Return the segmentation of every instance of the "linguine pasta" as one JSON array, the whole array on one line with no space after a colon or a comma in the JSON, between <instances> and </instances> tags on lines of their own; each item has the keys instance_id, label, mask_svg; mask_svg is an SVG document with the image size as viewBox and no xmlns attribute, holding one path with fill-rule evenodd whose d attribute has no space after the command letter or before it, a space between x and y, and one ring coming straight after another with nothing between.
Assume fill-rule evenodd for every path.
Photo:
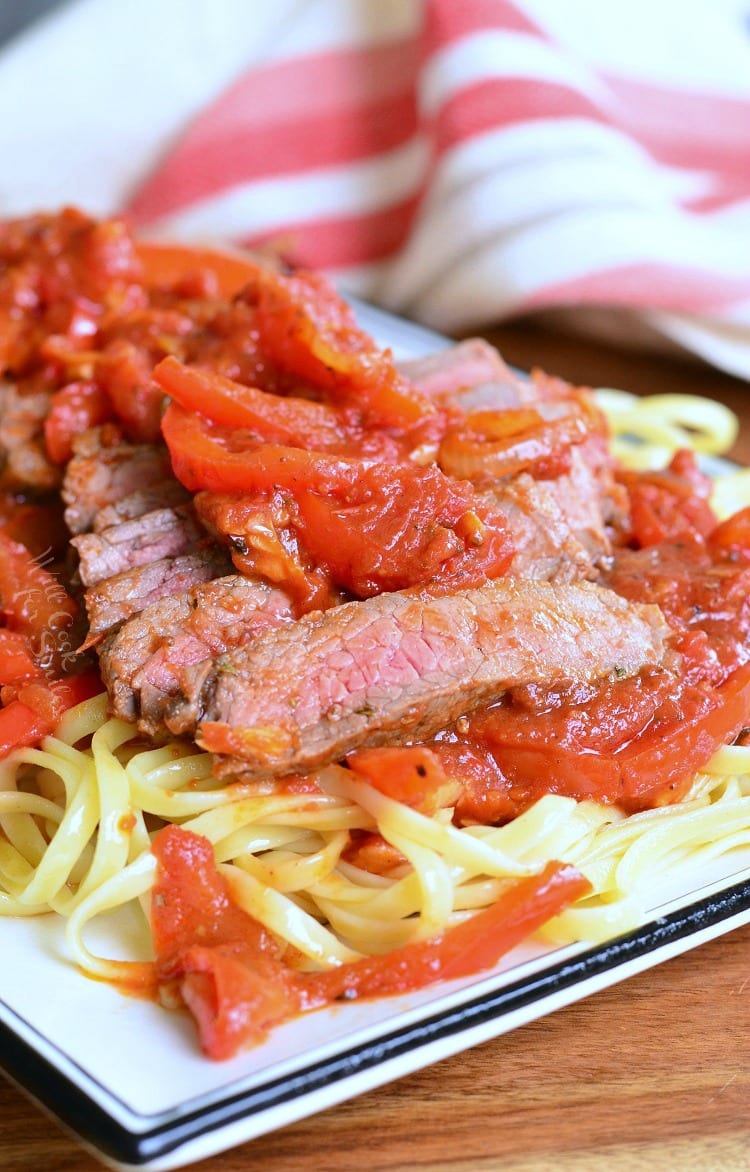
<instances>
[{"instance_id":1,"label":"linguine pasta","mask_svg":"<svg viewBox=\"0 0 750 1172\"><path fill-rule=\"evenodd\" d=\"M630 393L610 388L600 388L595 393L596 402L606 415L611 433L610 447L617 459L627 467L636 470L650 470L664 467L678 450L689 448L703 456L718 456L730 449L738 434L738 421L733 412L721 403L699 396L683 394L665 394L640 397Z\"/></svg>"},{"instance_id":2,"label":"linguine pasta","mask_svg":"<svg viewBox=\"0 0 750 1172\"><path fill-rule=\"evenodd\" d=\"M634 927L643 920L662 882L736 848L750 845L750 747L723 747L698 775L688 796L680 804L625 817L612 808L549 794L507 825L455 828L446 816L430 818L388 797L335 765L318 774L319 793L292 794L271 786L220 784L211 774L211 756L182 745L151 749L133 741L132 726L106 717L106 698L98 697L73 709L40 750L21 750L5 762L0 773L0 823L6 840L0 843L1 914L18 916L55 912L67 917L67 942L74 961L90 976L136 985L147 982L142 958L122 962L94 955L85 942L88 922L139 898L146 916L156 869L147 826L172 821L210 839L236 902L278 937L296 949L310 966L325 968L432 936L469 913L494 903L509 880L538 871L550 858L572 863L590 880L594 892L546 924L541 936L551 943L597 942ZM387 878L361 870L341 857L351 829L378 830L408 861Z\"/></svg>"}]
</instances>

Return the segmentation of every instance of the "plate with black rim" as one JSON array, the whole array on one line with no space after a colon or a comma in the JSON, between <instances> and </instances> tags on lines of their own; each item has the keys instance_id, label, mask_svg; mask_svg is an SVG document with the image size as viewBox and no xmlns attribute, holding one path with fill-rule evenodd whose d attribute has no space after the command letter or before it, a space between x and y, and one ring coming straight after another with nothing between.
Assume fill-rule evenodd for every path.
<instances>
[{"instance_id":1,"label":"plate with black rim","mask_svg":"<svg viewBox=\"0 0 750 1172\"><path fill-rule=\"evenodd\" d=\"M199 1052L191 1020L82 976L65 956L63 925L54 917L0 921L2 953L13 962L0 967L0 1064L11 1079L72 1130L101 1159L115 1168L161 1170L184 1166L288 1124L513 1029L750 922L750 842L699 871L682 874L661 891L645 925L602 945L555 948L524 944L489 972L400 996L333 1006L288 1022L257 1047L225 1063L212 1063ZM376 309L357 305L360 323L400 357L417 357L448 344L445 338ZM138 945L143 926L126 908L93 943L114 956Z\"/></svg>"}]
</instances>

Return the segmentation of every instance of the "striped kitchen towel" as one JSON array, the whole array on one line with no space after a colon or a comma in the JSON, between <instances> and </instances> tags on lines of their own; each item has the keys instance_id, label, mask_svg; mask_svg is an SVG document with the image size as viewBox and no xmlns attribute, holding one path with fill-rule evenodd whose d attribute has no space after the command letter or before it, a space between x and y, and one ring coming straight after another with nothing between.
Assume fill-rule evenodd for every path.
<instances>
[{"instance_id":1,"label":"striped kitchen towel","mask_svg":"<svg viewBox=\"0 0 750 1172\"><path fill-rule=\"evenodd\" d=\"M45 42L48 62L66 39L111 46L108 67L76 48L67 65L77 94L60 96L77 142L56 177L57 199L34 197L35 204L76 200L97 211L125 210L140 230L153 236L278 248L290 262L328 270L342 287L445 331L465 330L534 311L566 311L579 325L667 338L727 369L750 378L750 2L746 0L423 0L275 0L272 5L234 0L79 0L5 52L13 64ZM0 182L0 210L20 200L4 177ZM49 141L50 101L38 114L40 132ZM0 70L0 114L8 88Z\"/></svg>"}]
</instances>

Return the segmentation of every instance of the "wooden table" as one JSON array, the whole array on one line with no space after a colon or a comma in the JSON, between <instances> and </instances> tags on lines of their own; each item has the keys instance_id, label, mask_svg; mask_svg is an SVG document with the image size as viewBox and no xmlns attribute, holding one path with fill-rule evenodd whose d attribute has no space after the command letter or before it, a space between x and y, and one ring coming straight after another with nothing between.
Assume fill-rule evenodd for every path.
<instances>
[{"instance_id":1,"label":"wooden table","mask_svg":"<svg viewBox=\"0 0 750 1172\"><path fill-rule=\"evenodd\" d=\"M361 1098L199 1164L194 1172L236 1172L257 1167L265 1172L325 1172L425 1170L537 1172L541 1170L630 1172L680 1168L684 1172L750 1169L750 925L544 1019ZM679 390L712 396L732 406L743 420L743 434L733 454L750 464L750 387L713 371L674 359L630 354L560 336L528 326L512 326L492 333L509 361L525 367L536 364L580 382L618 386L640 392ZM100 1166L11 1086L0 1080L0 1168L5 1172L92 1172Z\"/></svg>"}]
</instances>

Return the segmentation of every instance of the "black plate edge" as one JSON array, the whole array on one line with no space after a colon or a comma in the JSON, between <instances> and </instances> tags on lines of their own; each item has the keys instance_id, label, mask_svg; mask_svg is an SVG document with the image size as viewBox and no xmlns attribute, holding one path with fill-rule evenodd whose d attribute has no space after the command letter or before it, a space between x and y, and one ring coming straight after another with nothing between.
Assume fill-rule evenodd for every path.
<instances>
[{"instance_id":1,"label":"black plate edge","mask_svg":"<svg viewBox=\"0 0 750 1172\"><path fill-rule=\"evenodd\" d=\"M750 880L746 880L657 919L633 931L497 990L482 994L449 1011L440 1011L409 1026L402 1027L289 1075L237 1094L227 1094L216 1102L165 1120L164 1115L146 1131L134 1134L8 1026L0 1022L0 1064L14 1082L34 1098L49 1113L110 1161L138 1167L171 1153L191 1141L241 1119L278 1106L395 1059L409 1051L477 1027L605 973L613 973L622 966L722 923L750 909Z\"/></svg>"}]
</instances>

